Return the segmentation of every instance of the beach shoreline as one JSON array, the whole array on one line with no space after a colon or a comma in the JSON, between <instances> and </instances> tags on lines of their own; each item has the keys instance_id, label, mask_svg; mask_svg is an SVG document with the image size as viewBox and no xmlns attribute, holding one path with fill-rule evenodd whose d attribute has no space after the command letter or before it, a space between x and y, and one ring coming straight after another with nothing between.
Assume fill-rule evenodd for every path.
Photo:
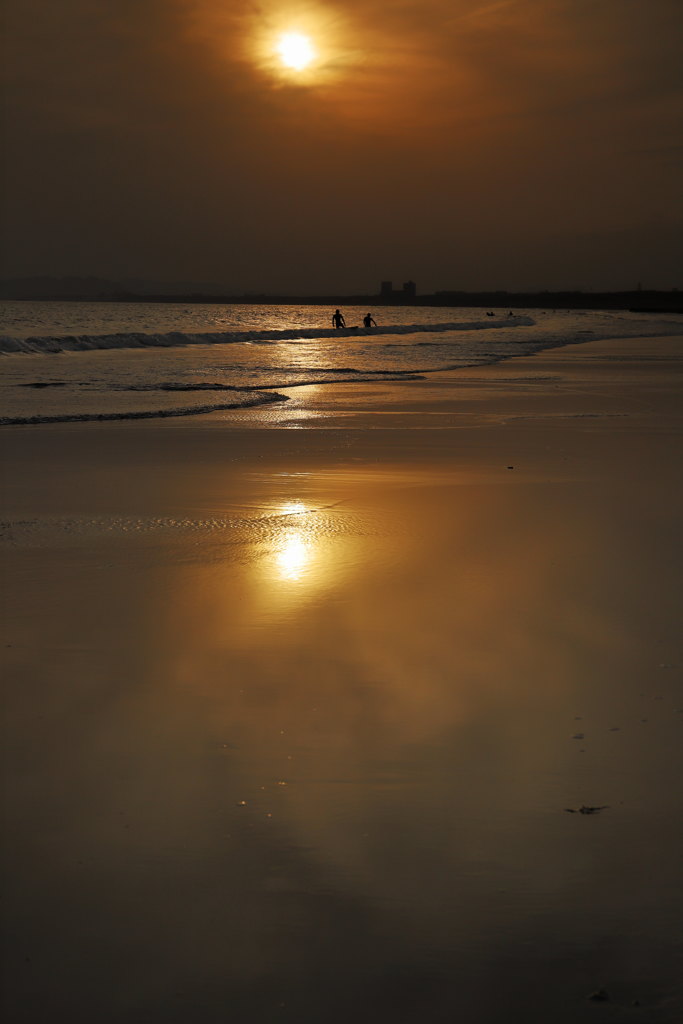
<instances>
[{"instance_id":1,"label":"beach shoreline","mask_svg":"<svg viewBox=\"0 0 683 1024\"><path fill-rule=\"evenodd\" d=\"M287 402L176 420L5 427L2 431L4 589L0 641L6 690L6 1020L32 1024L53 1013L74 1023L265 1021L291 1022L462 1019L472 1024L592 1022L602 1000L611 1020L674 1024L683 1013L680 860L683 680L679 614L683 347L679 337L579 343L485 366L430 373L424 380L286 388Z\"/></svg>"}]
</instances>

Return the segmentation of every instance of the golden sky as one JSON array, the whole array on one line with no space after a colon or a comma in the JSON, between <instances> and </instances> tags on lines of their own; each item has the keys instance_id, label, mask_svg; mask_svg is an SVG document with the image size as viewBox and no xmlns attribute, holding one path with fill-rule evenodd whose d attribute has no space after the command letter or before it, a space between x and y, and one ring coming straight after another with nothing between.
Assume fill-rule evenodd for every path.
<instances>
[{"instance_id":1,"label":"golden sky","mask_svg":"<svg viewBox=\"0 0 683 1024\"><path fill-rule=\"evenodd\" d=\"M300 292L375 291L380 279L415 279L423 292L439 288L682 287L683 7L679 0L343 0L333 3L262 0L5 0L5 245L3 275L72 274L217 284L228 289ZM280 34L293 31L309 36L317 58L301 73L284 68L275 51Z\"/></svg>"}]
</instances>

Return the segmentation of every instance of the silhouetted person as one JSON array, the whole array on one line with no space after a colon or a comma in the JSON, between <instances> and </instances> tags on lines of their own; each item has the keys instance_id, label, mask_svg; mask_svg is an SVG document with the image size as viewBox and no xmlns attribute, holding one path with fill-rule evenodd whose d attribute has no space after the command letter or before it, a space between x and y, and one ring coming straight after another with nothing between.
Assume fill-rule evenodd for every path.
<instances>
[{"instance_id":1,"label":"silhouetted person","mask_svg":"<svg viewBox=\"0 0 683 1024\"><path fill-rule=\"evenodd\" d=\"M364 327L369 330L372 326L377 327L377 325L370 313L367 313L363 320Z\"/></svg>"},{"instance_id":2,"label":"silhouetted person","mask_svg":"<svg viewBox=\"0 0 683 1024\"><path fill-rule=\"evenodd\" d=\"M339 309L338 308L332 316L332 325L337 329L341 329L346 327L345 320Z\"/></svg>"}]
</instances>

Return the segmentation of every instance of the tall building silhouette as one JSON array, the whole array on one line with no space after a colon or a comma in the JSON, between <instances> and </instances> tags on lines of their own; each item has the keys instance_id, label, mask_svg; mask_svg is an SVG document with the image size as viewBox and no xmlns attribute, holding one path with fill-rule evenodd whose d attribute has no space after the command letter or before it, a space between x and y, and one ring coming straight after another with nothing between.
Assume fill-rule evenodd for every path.
<instances>
[{"instance_id":1,"label":"tall building silhouette","mask_svg":"<svg viewBox=\"0 0 683 1024\"><path fill-rule=\"evenodd\" d=\"M382 281L380 287L380 297L388 303L402 301L411 301L415 299L416 295L416 284L412 281L404 282L401 290L393 289L393 281Z\"/></svg>"}]
</instances>

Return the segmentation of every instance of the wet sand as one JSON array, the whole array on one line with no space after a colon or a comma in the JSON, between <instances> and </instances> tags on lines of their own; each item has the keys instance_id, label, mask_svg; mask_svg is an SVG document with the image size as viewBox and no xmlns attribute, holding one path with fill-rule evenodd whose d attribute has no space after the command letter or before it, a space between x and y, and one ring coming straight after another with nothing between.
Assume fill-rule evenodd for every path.
<instances>
[{"instance_id":1,"label":"wet sand","mask_svg":"<svg viewBox=\"0 0 683 1024\"><path fill-rule=\"evenodd\" d=\"M677 1022L683 1018L682 866L683 683L680 621L681 517L681 341L648 339L582 345L415 382L291 389L286 404L157 424L73 424L3 430L3 601L0 640L5 686L5 1005L9 1022L135 1022L450 1022L489 1024L595 1021Z\"/></svg>"}]
</instances>

